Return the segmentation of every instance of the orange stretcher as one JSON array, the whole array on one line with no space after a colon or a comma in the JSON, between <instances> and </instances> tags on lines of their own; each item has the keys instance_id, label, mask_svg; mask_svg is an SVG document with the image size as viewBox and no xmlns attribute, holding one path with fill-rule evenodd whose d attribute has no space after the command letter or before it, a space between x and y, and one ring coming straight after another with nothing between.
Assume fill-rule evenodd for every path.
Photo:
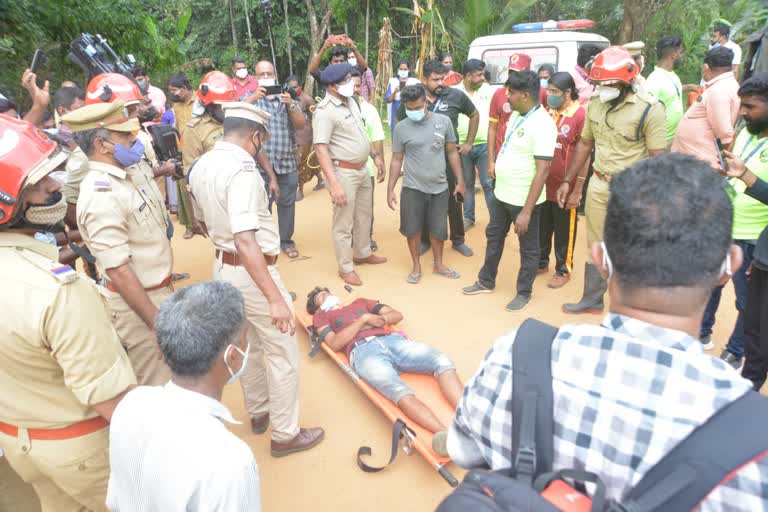
<instances>
[{"instance_id":1,"label":"orange stretcher","mask_svg":"<svg viewBox=\"0 0 768 512\"><path fill-rule=\"evenodd\" d=\"M319 346L352 380L356 385L393 425L392 448L389 462L383 467L371 467L363 461L363 457L371 455L371 448L366 446L360 447L357 456L357 464L364 472L378 472L389 466L397 456L399 444L403 442L403 451L409 455L414 451L421 455L453 488L459 483L446 467L452 459L438 455L432 449L432 433L413 422L392 402L369 385L353 370L348 359L344 353L336 352L324 343L317 341L317 334L312 325L312 317L306 310L296 310L296 321L305 328L314 347L309 356L314 356ZM451 424L455 411L443 395L435 378L430 375L403 373L400 378L415 392L417 397L428 405L439 419L446 425ZM389 325L389 328L393 332L400 332Z\"/></svg>"}]
</instances>

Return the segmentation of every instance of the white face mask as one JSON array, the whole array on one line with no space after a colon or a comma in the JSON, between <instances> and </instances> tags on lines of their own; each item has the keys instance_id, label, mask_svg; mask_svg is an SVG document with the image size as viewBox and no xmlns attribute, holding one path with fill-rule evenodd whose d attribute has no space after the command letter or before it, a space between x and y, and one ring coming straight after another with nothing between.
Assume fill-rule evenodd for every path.
<instances>
[{"instance_id":1,"label":"white face mask","mask_svg":"<svg viewBox=\"0 0 768 512\"><path fill-rule=\"evenodd\" d=\"M248 75L248 73L247 68L240 68L235 73L237 77L241 79L245 79Z\"/></svg>"},{"instance_id":2,"label":"white face mask","mask_svg":"<svg viewBox=\"0 0 768 512\"><path fill-rule=\"evenodd\" d=\"M409 77L409 71L405 70L398 70L398 77L401 79L405 79Z\"/></svg>"},{"instance_id":3,"label":"white face mask","mask_svg":"<svg viewBox=\"0 0 768 512\"><path fill-rule=\"evenodd\" d=\"M238 347L234 345L229 345L224 353L224 358L225 364L230 374L230 378L228 379L227 384L230 384L236 381L241 375L246 368L249 356L250 348L250 344L249 342L244 352ZM242 361L241 368L236 372L233 371L228 362L227 358L228 354L231 349L233 349L240 353L242 357Z\"/></svg>"},{"instance_id":4,"label":"white face mask","mask_svg":"<svg viewBox=\"0 0 768 512\"><path fill-rule=\"evenodd\" d=\"M260 79L259 78L258 83L260 87L267 87L276 85L277 83L276 79Z\"/></svg>"},{"instance_id":5,"label":"white face mask","mask_svg":"<svg viewBox=\"0 0 768 512\"><path fill-rule=\"evenodd\" d=\"M346 83L342 85L338 86L337 90L340 95L347 98L354 96L354 82L351 80Z\"/></svg>"},{"instance_id":6,"label":"white face mask","mask_svg":"<svg viewBox=\"0 0 768 512\"><path fill-rule=\"evenodd\" d=\"M619 97L622 91L616 87L603 85L598 85L598 92L601 103L606 103L611 101Z\"/></svg>"},{"instance_id":7,"label":"white face mask","mask_svg":"<svg viewBox=\"0 0 768 512\"><path fill-rule=\"evenodd\" d=\"M354 67L358 65L357 60L355 57L350 57L352 58L348 58L347 62L352 66Z\"/></svg>"},{"instance_id":8,"label":"white face mask","mask_svg":"<svg viewBox=\"0 0 768 512\"><path fill-rule=\"evenodd\" d=\"M320 308L322 311L326 312L339 305L341 300L337 297L329 294L324 301Z\"/></svg>"}]
</instances>

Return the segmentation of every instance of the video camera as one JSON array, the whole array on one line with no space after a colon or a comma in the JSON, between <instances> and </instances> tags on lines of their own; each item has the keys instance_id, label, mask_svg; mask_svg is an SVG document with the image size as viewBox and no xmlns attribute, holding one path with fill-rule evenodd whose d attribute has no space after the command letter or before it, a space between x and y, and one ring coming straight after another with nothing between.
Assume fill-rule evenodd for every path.
<instances>
[{"instance_id":1,"label":"video camera","mask_svg":"<svg viewBox=\"0 0 768 512\"><path fill-rule=\"evenodd\" d=\"M175 173L174 180L183 179L184 177L181 153L178 148L178 144L179 132L173 127L166 124L156 124L145 127L151 136L156 155L159 161L163 162L172 161L175 165Z\"/></svg>"},{"instance_id":2,"label":"video camera","mask_svg":"<svg viewBox=\"0 0 768 512\"><path fill-rule=\"evenodd\" d=\"M124 60L116 53L105 38L99 34L94 35L83 33L73 40L70 46L71 51L67 54L69 59L83 69L89 80L100 74L107 73L119 73L133 78L132 72L136 65L136 61L132 54L127 54Z\"/></svg>"}]
</instances>

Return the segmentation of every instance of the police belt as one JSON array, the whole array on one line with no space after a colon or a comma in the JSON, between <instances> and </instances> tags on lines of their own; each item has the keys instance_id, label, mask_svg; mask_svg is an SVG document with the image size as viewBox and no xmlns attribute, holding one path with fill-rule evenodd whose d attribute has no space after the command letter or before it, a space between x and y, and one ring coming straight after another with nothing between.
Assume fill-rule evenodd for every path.
<instances>
[{"instance_id":1,"label":"police belt","mask_svg":"<svg viewBox=\"0 0 768 512\"><path fill-rule=\"evenodd\" d=\"M337 160L333 160L332 162L335 166L343 169L360 170L364 168L367 162L358 163L348 162Z\"/></svg>"},{"instance_id":2,"label":"police belt","mask_svg":"<svg viewBox=\"0 0 768 512\"><path fill-rule=\"evenodd\" d=\"M222 263L233 266L242 266L243 264L241 257L238 254L220 250L221 249L216 249L215 255L217 260L221 257ZM268 266L275 265L278 259L278 255L268 255L264 254L264 258Z\"/></svg>"},{"instance_id":3,"label":"police belt","mask_svg":"<svg viewBox=\"0 0 768 512\"><path fill-rule=\"evenodd\" d=\"M613 175L604 173L601 172L596 169L593 169L593 172L596 177L602 181L610 183Z\"/></svg>"},{"instance_id":4,"label":"police belt","mask_svg":"<svg viewBox=\"0 0 768 512\"><path fill-rule=\"evenodd\" d=\"M155 291L170 286L172 281L172 275L167 276L162 282L157 285L149 287L143 289L147 292ZM114 285L111 281L105 280L104 286L109 290L116 293L119 293L118 289Z\"/></svg>"},{"instance_id":5,"label":"police belt","mask_svg":"<svg viewBox=\"0 0 768 512\"><path fill-rule=\"evenodd\" d=\"M109 423L101 415L73 424L63 428L53 429L28 429L29 438L33 440L65 440L79 437L93 433L108 427ZM19 427L2 422L0 422L0 432L13 437L18 437Z\"/></svg>"}]
</instances>

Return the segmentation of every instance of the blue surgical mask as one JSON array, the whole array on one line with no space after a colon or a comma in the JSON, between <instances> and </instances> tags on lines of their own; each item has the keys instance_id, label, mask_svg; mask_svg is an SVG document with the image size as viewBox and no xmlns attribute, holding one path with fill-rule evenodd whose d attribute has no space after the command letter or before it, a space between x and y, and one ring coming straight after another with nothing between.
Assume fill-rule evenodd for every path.
<instances>
[{"instance_id":1,"label":"blue surgical mask","mask_svg":"<svg viewBox=\"0 0 768 512\"><path fill-rule=\"evenodd\" d=\"M541 78L540 81L540 87L544 89L546 89L549 83L549 79Z\"/></svg>"},{"instance_id":2,"label":"blue surgical mask","mask_svg":"<svg viewBox=\"0 0 768 512\"><path fill-rule=\"evenodd\" d=\"M406 109L406 114L408 118L415 122L420 122L424 120L426 113L424 109L414 110L410 110Z\"/></svg>"},{"instance_id":3,"label":"blue surgical mask","mask_svg":"<svg viewBox=\"0 0 768 512\"><path fill-rule=\"evenodd\" d=\"M238 347L234 345L229 345L224 353L224 358L225 364L230 374L230 377L227 382L227 385L231 384L237 380L241 376L245 369L249 358L250 348L250 344L249 342L244 352ZM240 369L236 372L234 372L227 361L227 357L230 349L233 349L240 353L242 357L242 363Z\"/></svg>"},{"instance_id":4,"label":"blue surgical mask","mask_svg":"<svg viewBox=\"0 0 768 512\"><path fill-rule=\"evenodd\" d=\"M549 107L554 109L558 109L562 106L564 102L564 98L562 96L558 96L553 94L547 94L547 103Z\"/></svg>"},{"instance_id":5,"label":"blue surgical mask","mask_svg":"<svg viewBox=\"0 0 768 512\"><path fill-rule=\"evenodd\" d=\"M114 157L119 163L125 167L129 167L140 162L144 156L145 149L142 143L137 139L130 148L126 148L126 147L108 140L107 141L114 145L115 148Z\"/></svg>"}]
</instances>

